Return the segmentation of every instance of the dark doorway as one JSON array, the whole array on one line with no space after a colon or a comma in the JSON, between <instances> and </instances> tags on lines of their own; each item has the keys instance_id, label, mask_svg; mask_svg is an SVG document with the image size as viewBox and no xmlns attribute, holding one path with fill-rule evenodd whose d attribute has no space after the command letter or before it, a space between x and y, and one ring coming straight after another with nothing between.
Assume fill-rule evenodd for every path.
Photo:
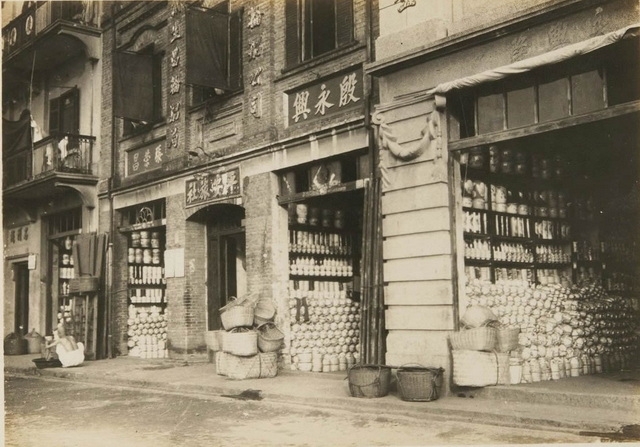
<instances>
[{"instance_id":1,"label":"dark doorway","mask_svg":"<svg viewBox=\"0 0 640 447\"><path fill-rule=\"evenodd\" d=\"M221 206L215 208L208 223L208 279L207 283L208 289L208 330L214 330L221 329L221 323L219 309L228 303L229 297L237 297L244 296L247 290L246 269L245 236L242 220L244 216L244 211L241 207L233 206Z\"/></svg>"},{"instance_id":2,"label":"dark doorway","mask_svg":"<svg viewBox=\"0 0 640 447\"><path fill-rule=\"evenodd\" d=\"M29 272L27 262L14 263L15 300L15 325L14 329L16 333L20 333L24 335L28 332L29 328Z\"/></svg>"}]
</instances>

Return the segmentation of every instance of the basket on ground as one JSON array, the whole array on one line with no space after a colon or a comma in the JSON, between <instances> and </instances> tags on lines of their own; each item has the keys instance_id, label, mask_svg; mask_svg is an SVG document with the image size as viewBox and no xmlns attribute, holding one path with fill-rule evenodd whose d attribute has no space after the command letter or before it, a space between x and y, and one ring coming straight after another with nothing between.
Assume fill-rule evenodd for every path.
<instances>
[{"instance_id":1,"label":"basket on ground","mask_svg":"<svg viewBox=\"0 0 640 447\"><path fill-rule=\"evenodd\" d=\"M225 358L225 368L227 377L237 380L241 380L255 378L260 378L260 359L259 355L255 355L248 357L236 356L229 353Z\"/></svg>"},{"instance_id":2,"label":"basket on ground","mask_svg":"<svg viewBox=\"0 0 640 447\"><path fill-rule=\"evenodd\" d=\"M494 350L496 345L497 339L496 329L489 327L481 327L478 328L462 330L458 332L451 333L450 338L452 349L457 350L488 351Z\"/></svg>"},{"instance_id":3,"label":"basket on ground","mask_svg":"<svg viewBox=\"0 0 640 447\"><path fill-rule=\"evenodd\" d=\"M254 308L245 301L241 305L233 301L220 309L220 314L223 327L226 331L239 327L252 327L254 319Z\"/></svg>"},{"instance_id":4,"label":"basket on ground","mask_svg":"<svg viewBox=\"0 0 640 447\"><path fill-rule=\"evenodd\" d=\"M469 350L452 350L453 362L453 382L459 386L482 387L490 385L505 384L509 384L509 355L505 353L473 351Z\"/></svg>"},{"instance_id":5,"label":"basket on ground","mask_svg":"<svg viewBox=\"0 0 640 447\"><path fill-rule=\"evenodd\" d=\"M223 333L223 351L236 356L252 356L258 353L257 340L257 331L249 330L242 331L239 327L229 332Z\"/></svg>"},{"instance_id":6,"label":"basket on ground","mask_svg":"<svg viewBox=\"0 0 640 447\"><path fill-rule=\"evenodd\" d=\"M382 365L355 365L349 369L348 374L349 389L352 397L376 398L386 396L389 391L391 372L391 367Z\"/></svg>"},{"instance_id":7,"label":"basket on ground","mask_svg":"<svg viewBox=\"0 0 640 447\"><path fill-rule=\"evenodd\" d=\"M265 353L259 353L260 363L260 378L268 378L277 377L278 367L277 361L278 357L276 352L269 352Z\"/></svg>"},{"instance_id":8,"label":"basket on ground","mask_svg":"<svg viewBox=\"0 0 640 447\"><path fill-rule=\"evenodd\" d=\"M500 352L508 352L517 349L519 345L518 340L520 329L518 328L499 328L497 331L497 337L496 350Z\"/></svg>"},{"instance_id":9,"label":"basket on ground","mask_svg":"<svg viewBox=\"0 0 640 447\"><path fill-rule=\"evenodd\" d=\"M398 369L397 374L398 391L402 400L418 402L426 402L436 400L439 398L442 381L443 368L416 366L404 366Z\"/></svg>"},{"instance_id":10,"label":"basket on ground","mask_svg":"<svg viewBox=\"0 0 640 447\"><path fill-rule=\"evenodd\" d=\"M284 334L272 323L266 323L258 327L258 347L260 351L264 353L277 351L281 348L284 338Z\"/></svg>"}]
</instances>

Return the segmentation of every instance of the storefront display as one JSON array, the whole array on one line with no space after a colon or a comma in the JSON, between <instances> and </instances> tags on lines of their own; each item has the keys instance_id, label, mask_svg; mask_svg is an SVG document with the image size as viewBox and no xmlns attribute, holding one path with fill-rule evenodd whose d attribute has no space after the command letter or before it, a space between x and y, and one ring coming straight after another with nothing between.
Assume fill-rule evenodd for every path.
<instances>
[{"instance_id":1,"label":"storefront display","mask_svg":"<svg viewBox=\"0 0 640 447\"><path fill-rule=\"evenodd\" d=\"M156 227L148 230L132 231L129 235L129 242L127 254L128 270L129 309L128 322L128 344L130 356L145 358L163 358L168 356L168 351L166 346L167 332L167 324L164 311L166 306L163 254L164 250L164 229Z\"/></svg>"},{"instance_id":2,"label":"storefront display","mask_svg":"<svg viewBox=\"0 0 640 447\"><path fill-rule=\"evenodd\" d=\"M581 147L567 142L579 132L595 132L593 139L600 142L603 130L612 131L603 125L597 128L585 126L579 129L568 129L553 142L544 140L549 146L543 147L537 137L476 148L460 153L460 162L465 272L465 306L484 306L497 316L502 327L520 329L518 349L511 353L511 364L522 368L522 382L531 382L626 369L638 360L638 284L637 231L638 225L637 170L627 164L637 162L637 149L632 142L615 140L606 145Z\"/></svg>"},{"instance_id":3,"label":"storefront display","mask_svg":"<svg viewBox=\"0 0 640 447\"><path fill-rule=\"evenodd\" d=\"M292 369L303 371L325 372L345 370L357 362L359 348L359 301L353 296L354 276L358 274L359 237L354 228L354 219L348 219L344 209L335 209L299 203L289 205L289 303L291 327L290 353Z\"/></svg>"}]
</instances>

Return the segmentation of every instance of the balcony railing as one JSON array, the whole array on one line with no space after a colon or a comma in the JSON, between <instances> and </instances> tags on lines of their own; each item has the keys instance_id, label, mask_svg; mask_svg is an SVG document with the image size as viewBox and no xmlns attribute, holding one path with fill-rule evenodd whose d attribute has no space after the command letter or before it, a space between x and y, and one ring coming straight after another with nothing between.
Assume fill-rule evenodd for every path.
<instances>
[{"instance_id":1,"label":"balcony railing","mask_svg":"<svg viewBox=\"0 0 640 447\"><path fill-rule=\"evenodd\" d=\"M4 160L3 179L4 187L12 186L25 181L38 179L52 173L69 173L92 174L92 154L95 137L70 134L62 134L48 137L35 143L32 151L22 151Z\"/></svg>"},{"instance_id":2,"label":"balcony railing","mask_svg":"<svg viewBox=\"0 0 640 447\"><path fill-rule=\"evenodd\" d=\"M5 54L11 54L33 39L57 21L62 20L93 27L98 27L98 16L97 5L93 2L71 1L46 1L36 7L31 7L13 20L2 29L4 43L3 48Z\"/></svg>"}]
</instances>

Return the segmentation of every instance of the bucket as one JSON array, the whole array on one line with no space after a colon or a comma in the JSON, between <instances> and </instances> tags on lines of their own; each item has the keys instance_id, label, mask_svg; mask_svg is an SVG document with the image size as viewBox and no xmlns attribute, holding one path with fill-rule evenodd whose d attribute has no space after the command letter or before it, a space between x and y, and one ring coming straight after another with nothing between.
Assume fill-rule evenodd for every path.
<instances>
[{"instance_id":1,"label":"bucket","mask_svg":"<svg viewBox=\"0 0 640 447\"><path fill-rule=\"evenodd\" d=\"M26 335L25 338L27 341L27 352L30 354L34 354L41 353L42 349L42 343L44 339L40 334L36 332L35 327L31 332Z\"/></svg>"},{"instance_id":2,"label":"bucket","mask_svg":"<svg viewBox=\"0 0 640 447\"><path fill-rule=\"evenodd\" d=\"M357 397L372 398L383 397L387 395L389 391L391 372L391 368L383 365L355 365L348 371L349 389L352 397Z\"/></svg>"}]
</instances>

